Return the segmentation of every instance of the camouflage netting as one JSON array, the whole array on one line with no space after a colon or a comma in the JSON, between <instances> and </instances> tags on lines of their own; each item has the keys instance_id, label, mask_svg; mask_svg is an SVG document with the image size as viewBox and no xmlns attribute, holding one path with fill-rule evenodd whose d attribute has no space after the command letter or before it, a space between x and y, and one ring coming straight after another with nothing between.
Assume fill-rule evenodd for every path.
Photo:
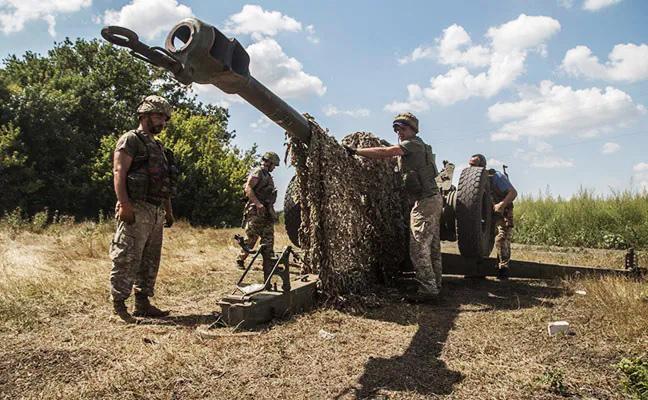
<instances>
[{"instance_id":1,"label":"camouflage netting","mask_svg":"<svg viewBox=\"0 0 648 400\"><path fill-rule=\"evenodd\" d=\"M394 159L376 161L358 157L348 157L341 145L310 118L312 134L308 147L297 141L291 141L293 161L296 167L302 223L299 234L301 246L305 251L305 261L319 274L323 284L323 290L330 300L336 301L355 296L364 296L373 292L372 288L375 283L388 281L393 278L407 253L406 246L406 233L400 193L397 189L399 182ZM341 142L354 147L372 147L386 144L370 133L358 132L345 137Z\"/></svg>"}]
</instances>

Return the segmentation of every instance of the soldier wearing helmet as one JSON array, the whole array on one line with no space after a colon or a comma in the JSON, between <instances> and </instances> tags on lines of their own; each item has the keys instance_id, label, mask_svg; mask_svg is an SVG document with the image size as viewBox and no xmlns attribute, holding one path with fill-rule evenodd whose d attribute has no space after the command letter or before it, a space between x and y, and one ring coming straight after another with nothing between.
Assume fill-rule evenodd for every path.
<instances>
[{"instance_id":1,"label":"soldier wearing helmet","mask_svg":"<svg viewBox=\"0 0 648 400\"><path fill-rule=\"evenodd\" d=\"M271 258L274 254L274 225L276 218L274 207L277 193L271 173L280 163L280 157L275 152L267 152L263 155L261 165L251 171L244 188L247 199L247 203L244 210L243 225L247 237L246 242L248 248L253 248L258 239L263 246L262 251L264 274L269 273L272 266ZM243 250L237 259L238 268L244 268L244 262L248 254Z\"/></svg>"},{"instance_id":2,"label":"soldier wearing helmet","mask_svg":"<svg viewBox=\"0 0 648 400\"><path fill-rule=\"evenodd\" d=\"M497 279L504 280L508 278L509 264L511 252L511 244L513 224L513 202L517 196L517 191L510 182L507 175L493 169L489 169L488 172L490 183L491 195L493 202L493 210L495 214L494 222L496 229L495 245L498 258L498 264ZM469 166L486 168L487 164L485 156L481 154L474 154L469 160Z\"/></svg>"},{"instance_id":3,"label":"soldier wearing helmet","mask_svg":"<svg viewBox=\"0 0 648 400\"><path fill-rule=\"evenodd\" d=\"M163 130L171 115L171 106L163 97L151 95L144 98L137 108L139 123L138 128L125 133L118 139L113 158L114 188L117 199L116 209L117 229L110 247L110 255L112 262L110 281L114 311L120 318L129 323L136 322L133 316L150 317L163 317L170 314L152 305L149 300L153 293L160 262L163 232L163 225L169 227L173 224L174 218L170 199L175 192L176 180L178 173L173 154L154 137ZM125 301L134 289L135 295L135 306L133 315L129 314Z\"/></svg>"},{"instance_id":4,"label":"soldier wearing helmet","mask_svg":"<svg viewBox=\"0 0 648 400\"><path fill-rule=\"evenodd\" d=\"M438 173L432 148L417 135L419 128L418 119L412 114L407 112L399 114L394 118L393 127L399 138L399 144L391 146L367 148L352 148L345 146L348 156L357 155L375 159L397 157L399 168L403 178L403 189L407 199L410 216L409 228L410 232L409 246L410 258L415 270L418 287L417 292L409 295L416 300L427 300L435 297L440 293L442 272L440 245L440 220L443 204L435 179Z\"/></svg>"}]
</instances>

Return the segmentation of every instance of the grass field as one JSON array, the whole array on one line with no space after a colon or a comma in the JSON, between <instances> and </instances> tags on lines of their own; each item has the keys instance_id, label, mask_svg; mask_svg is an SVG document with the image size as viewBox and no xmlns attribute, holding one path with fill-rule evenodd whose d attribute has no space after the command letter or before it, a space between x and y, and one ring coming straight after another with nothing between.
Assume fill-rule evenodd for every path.
<instances>
[{"instance_id":1,"label":"grass field","mask_svg":"<svg viewBox=\"0 0 648 400\"><path fill-rule=\"evenodd\" d=\"M273 324L257 332L236 332L228 328L216 329L208 337L201 333L212 320L218 298L229 291L239 274L233 263L237 251L230 239L237 230L196 229L180 222L167 232L155 303L173 311L172 317L162 320L147 320L138 325L126 325L112 316L108 293L109 261L106 254L112 231L111 224L63 223L33 232L6 227L0 234L0 398L41 398L188 399L217 398L297 399L370 398L411 399L435 398L462 399L558 399L563 398L628 399L621 386L623 375L616 366L624 357L643 356L648 348L648 291L646 284L617 278L549 282L514 280L507 282L446 277L442 300L432 305L410 305L387 293L378 293L383 306L358 313L324 309ZM620 266L623 252L516 245L513 253L517 258L578 263L584 265ZM548 338L546 324L555 320L569 320L574 334ZM278 247L288 242L284 233L278 232ZM641 264L646 265L646 253L640 253ZM322 329L332 335L319 335Z\"/></svg>"},{"instance_id":2,"label":"grass field","mask_svg":"<svg viewBox=\"0 0 648 400\"><path fill-rule=\"evenodd\" d=\"M619 192L604 196L585 190L581 190L569 199L565 199L548 196L525 197L518 199L515 203L516 230L514 240L519 243L585 247L611 249L622 249L630 246L640 249L648 250L648 192Z\"/></svg>"}]
</instances>

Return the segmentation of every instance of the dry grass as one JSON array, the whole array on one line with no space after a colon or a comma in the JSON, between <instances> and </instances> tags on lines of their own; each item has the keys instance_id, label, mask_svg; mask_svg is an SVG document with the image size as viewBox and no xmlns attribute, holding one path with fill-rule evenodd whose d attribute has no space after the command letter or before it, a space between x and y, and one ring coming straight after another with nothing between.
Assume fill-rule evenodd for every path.
<instances>
[{"instance_id":1,"label":"dry grass","mask_svg":"<svg viewBox=\"0 0 648 400\"><path fill-rule=\"evenodd\" d=\"M229 291L238 274L233 262L237 250L230 240L235 230L194 229L182 223L167 232L155 302L174 311L172 319L148 321L141 325L126 325L111 317L107 283L110 264L106 254L112 228L105 225L79 224L64 228L50 228L41 234L19 233L12 238L8 233L0 233L0 355L0 398L113 398L117 399L282 398L350 398L557 399L563 396L550 388L559 380L564 393L580 398L615 399L625 398L619 387L620 375L614 365L624 356L641 355L648 346L648 303L640 299L647 294L645 284L618 278L556 282L447 279L442 300L432 305L409 305L385 292L382 307L358 314L323 309L269 326L256 335L242 335L223 328L219 336L207 339L198 334L212 320L218 297ZM619 253L517 247L516 256L589 265L619 265ZM571 323L574 334L549 338L546 333L546 322L564 319ZM336 336L325 340L317 333L322 329ZM278 245L286 243L285 235L279 232ZM586 290L586 295L576 295L574 290Z\"/></svg>"}]
</instances>

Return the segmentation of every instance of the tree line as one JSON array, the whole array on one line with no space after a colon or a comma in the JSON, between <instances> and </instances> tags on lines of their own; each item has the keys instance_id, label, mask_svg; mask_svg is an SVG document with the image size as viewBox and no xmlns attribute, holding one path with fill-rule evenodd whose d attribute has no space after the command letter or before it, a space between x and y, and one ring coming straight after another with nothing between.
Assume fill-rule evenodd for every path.
<instances>
[{"instance_id":1,"label":"tree line","mask_svg":"<svg viewBox=\"0 0 648 400\"><path fill-rule=\"evenodd\" d=\"M244 151L231 144L236 132L228 130L228 110L201 103L190 90L175 83L168 74L132 57L128 52L97 40L67 39L42 55L28 52L21 56L12 55L6 58L0 67L0 215L19 209L29 216L45 209L82 218L92 218L113 213L115 201L112 185L112 155L118 136L138 125L135 110L142 97L149 94L157 94L166 98L174 107L174 115L160 138L165 145L174 151L181 173L177 197L174 201L174 209L177 216L199 225L232 226L239 222L243 205L240 200L245 176L257 158L255 146Z\"/></svg>"}]
</instances>

